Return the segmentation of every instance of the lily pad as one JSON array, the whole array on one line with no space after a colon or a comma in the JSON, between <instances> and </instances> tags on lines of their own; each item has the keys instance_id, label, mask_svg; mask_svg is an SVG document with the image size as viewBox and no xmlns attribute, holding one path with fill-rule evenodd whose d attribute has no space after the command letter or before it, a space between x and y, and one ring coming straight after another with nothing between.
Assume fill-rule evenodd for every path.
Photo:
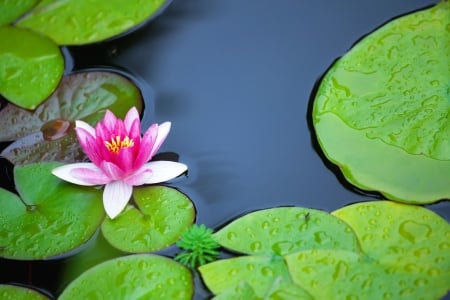
<instances>
[{"instance_id":1,"label":"lily pad","mask_svg":"<svg viewBox=\"0 0 450 300\"><path fill-rule=\"evenodd\" d=\"M121 34L133 28L156 15L164 6L169 0L133 0L129 1L115 0L98 0L93 3L88 1L69 0L65 1L50 2L45 5L40 5L37 9L33 10L25 17L18 21L17 26L33 29L50 37L59 45L78 45L91 43L101 41Z\"/></svg>"},{"instance_id":2,"label":"lily pad","mask_svg":"<svg viewBox=\"0 0 450 300\"><path fill-rule=\"evenodd\" d=\"M286 265L280 257L256 256L242 256L238 257L216 261L199 267L198 269L206 286L216 295L220 294L223 292L230 293L241 290L246 293L250 292L247 288L243 290L241 288L248 284L253 290L258 297L263 297L270 289L275 281L281 279L286 282L291 282Z\"/></svg>"},{"instance_id":3,"label":"lily pad","mask_svg":"<svg viewBox=\"0 0 450 300\"><path fill-rule=\"evenodd\" d=\"M8 24L12 22L32 8L39 0L17 0L13 1L9 0L0 0L0 25L4 25Z\"/></svg>"},{"instance_id":4,"label":"lily pad","mask_svg":"<svg viewBox=\"0 0 450 300\"><path fill-rule=\"evenodd\" d=\"M450 111L450 99L448 93L448 79L450 75L448 64L450 57L450 36L447 31L450 24L450 3L442 1L434 6L396 19L384 25L361 40L346 54L334 64L322 79L313 104L313 123L320 146L328 159L339 167L347 180L359 188L378 191L390 199L410 203L431 203L441 199L450 199L450 123L448 118Z\"/></svg>"},{"instance_id":5,"label":"lily pad","mask_svg":"<svg viewBox=\"0 0 450 300\"><path fill-rule=\"evenodd\" d=\"M193 204L187 196L175 189L163 186L149 186L145 187L134 188L133 195L136 206L128 205L124 212L114 219L105 218L101 228L106 240L113 246L122 251L135 253L161 250L173 244L180 239L181 235L187 231L193 223L195 218L195 209Z\"/></svg>"},{"instance_id":6,"label":"lily pad","mask_svg":"<svg viewBox=\"0 0 450 300\"><path fill-rule=\"evenodd\" d=\"M256 211L245 215L235 220L214 234L213 236L216 241L224 247L241 253L259 255L283 255L305 249L344 249L359 252L358 240L350 227L339 219L323 211L296 207L280 207Z\"/></svg>"},{"instance_id":7,"label":"lily pad","mask_svg":"<svg viewBox=\"0 0 450 300\"><path fill-rule=\"evenodd\" d=\"M16 299L25 300L50 300L51 298L33 289L28 288L21 286L4 284L0 284L0 291L1 299L4 300L18 300Z\"/></svg>"},{"instance_id":8,"label":"lily pad","mask_svg":"<svg viewBox=\"0 0 450 300\"><path fill-rule=\"evenodd\" d=\"M415 269L397 268L388 263L381 263L353 252L338 250L309 250L291 254L285 257L292 280L310 293L316 299L413 299L439 299L448 291L448 280L450 273L446 272L445 276L434 276L425 272L419 272Z\"/></svg>"},{"instance_id":9,"label":"lily pad","mask_svg":"<svg viewBox=\"0 0 450 300\"><path fill-rule=\"evenodd\" d=\"M16 164L24 164L39 161L62 161L71 162L84 160L85 156L80 147L73 129L75 120L83 120L93 125L103 117L106 109L110 109L116 116L123 118L128 110L133 106L137 107L140 112L142 108L142 98L138 87L124 76L112 71L92 71L88 70L64 76L58 88L49 99L40 105L33 111L21 109L20 107L10 104L0 111L0 141L18 140L5 149L0 154Z\"/></svg>"},{"instance_id":10,"label":"lily pad","mask_svg":"<svg viewBox=\"0 0 450 300\"><path fill-rule=\"evenodd\" d=\"M432 274L446 272L450 272L450 224L444 219L432 211L422 207L386 201L375 201L354 204L335 211L332 214L342 219L352 227L358 237L363 252L369 256L381 261L416 269L421 272Z\"/></svg>"},{"instance_id":11,"label":"lily pad","mask_svg":"<svg viewBox=\"0 0 450 300\"><path fill-rule=\"evenodd\" d=\"M24 166L16 166L14 170L15 183L18 195L0 188L0 229L0 257L22 260L49 258L66 253L78 247L84 243L94 234L104 217L102 202L102 192L97 189L78 186L63 182L51 174L51 170L61 164L55 163L37 163Z\"/></svg>"},{"instance_id":12,"label":"lily pad","mask_svg":"<svg viewBox=\"0 0 450 300\"><path fill-rule=\"evenodd\" d=\"M102 263L88 270L81 275L67 286L58 299L62 300L79 299L179 299L192 299L193 295L193 280L190 271L180 264L168 258L160 256L148 254L140 254L138 255L130 255L110 260Z\"/></svg>"},{"instance_id":13,"label":"lily pad","mask_svg":"<svg viewBox=\"0 0 450 300\"><path fill-rule=\"evenodd\" d=\"M28 109L33 109L47 98L56 88L64 72L64 59L59 47L52 41L48 38L30 30L8 26L0 26L0 70L0 94L4 96L7 100L21 107Z\"/></svg>"}]
</instances>

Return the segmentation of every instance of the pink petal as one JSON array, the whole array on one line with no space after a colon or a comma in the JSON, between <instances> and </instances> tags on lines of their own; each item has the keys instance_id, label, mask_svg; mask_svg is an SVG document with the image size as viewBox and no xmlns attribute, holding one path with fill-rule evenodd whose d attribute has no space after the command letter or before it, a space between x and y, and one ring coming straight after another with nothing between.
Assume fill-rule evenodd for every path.
<instances>
[{"instance_id":1,"label":"pink petal","mask_svg":"<svg viewBox=\"0 0 450 300\"><path fill-rule=\"evenodd\" d=\"M127 148L123 148L116 156L114 163L123 171L125 175L127 175L135 170L134 167L135 152L135 148L134 147L131 147Z\"/></svg>"},{"instance_id":2,"label":"pink petal","mask_svg":"<svg viewBox=\"0 0 450 300\"><path fill-rule=\"evenodd\" d=\"M107 109L105 113L105 115L103 119L100 123L104 126L110 130L113 129L118 120L114 114L109 110Z\"/></svg>"},{"instance_id":3,"label":"pink petal","mask_svg":"<svg viewBox=\"0 0 450 300\"><path fill-rule=\"evenodd\" d=\"M131 132L131 129L133 125L137 120L138 122L138 124L137 125L140 131L140 122L138 110L137 111L136 107L132 107L127 113L125 117L124 122L125 128L127 132Z\"/></svg>"},{"instance_id":4,"label":"pink petal","mask_svg":"<svg viewBox=\"0 0 450 300\"><path fill-rule=\"evenodd\" d=\"M108 215L111 219L115 218L117 215L121 213L126 206L131 196L132 192L132 186L127 184L122 181L113 181L105 186L103 194L103 202L105 210Z\"/></svg>"},{"instance_id":5,"label":"pink petal","mask_svg":"<svg viewBox=\"0 0 450 300\"><path fill-rule=\"evenodd\" d=\"M130 176L129 176L123 180L128 184L133 186L137 186L145 184L150 181L153 174L153 171L149 168L142 167Z\"/></svg>"},{"instance_id":6,"label":"pink petal","mask_svg":"<svg viewBox=\"0 0 450 300\"><path fill-rule=\"evenodd\" d=\"M89 186L98 185L107 183L111 181L98 167L91 163L76 163L72 164L63 165L52 170L52 174L68 182L80 185Z\"/></svg>"},{"instance_id":7,"label":"pink petal","mask_svg":"<svg viewBox=\"0 0 450 300\"><path fill-rule=\"evenodd\" d=\"M137 168L141 166L145 163L149 161L151 158L152 149L158 133L158 125L153 123L145 133L141 141L140 145L139 152L135 160L135 165L134 163L135 168Z\"/></svg>"},{"instance_id":8,"label":"pink petal","mask_svg":"<svg viewBox=\"0 0 450 300\"><path fill-rule=\"evenodd\" d=\"M165 140L167 136L170 131L171 127L171 123L169 122L164 122L158 126L158 133L151 152L150 156L153 157L159 149L162 144Z\"/></svg>"},{"instance_id":9,"label":"pink petal","mask_svg":"<svg viewBox=\"0 0 450 300\"><path fill-rule=\"evenodd\" d=\"M141 169L136 172L136 174L142 174L142 169L150 169L152 172L151 176L145 173L142 176L143 184L152 184L164 182L170 180L179 176L187 171L187 166L181 163L169 161L152 161L145 164ZM133 178L133 182L139 182L139 179ZM128 177L127 179L127 180L131 177Z\"/></svg>"},{"instance_id":10,"label":"pink petal","mask_svg":"<svg viewBox=\"0 0 450 300\"><path fill-rule=\"evenodd\" d=\"M122 180L125 176L126 175L118 166L111 162L105 161L103 161L100 166L100 168L105 174L108 177L112 180Z\"/></svg>"},{"instance_id":11,"label":"pink petal","mask_svg":"<svg viewBox=\"0 0 450 300\"><path fill-rule=\"evenodd\" d=\"M75 123L76 126L75 129L79 128L84 130L89 134L94 137L95 137L95 129L87 123L83 121L79 120L76 120Z\"/></svg>"}]
</instances>

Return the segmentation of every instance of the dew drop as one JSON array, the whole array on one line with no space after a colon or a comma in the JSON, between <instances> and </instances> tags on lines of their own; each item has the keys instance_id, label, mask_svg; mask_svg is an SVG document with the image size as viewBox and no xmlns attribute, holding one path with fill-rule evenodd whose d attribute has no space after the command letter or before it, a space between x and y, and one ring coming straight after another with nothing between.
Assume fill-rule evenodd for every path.
<instances>
[{"instance_id":1,"label":"dew drop","mask_svg":"<svg viewBox=\"0 0 450 300\"><path fill-rule=\"evenodd\" d=\"M274 271L269 267L263 267L261 270L261 274L266 277L269 277L274 276Z\"/></svg>"},{"instance_id":2,"label":"dew drop","mask_svg":"<svg viewBox=\"0 0 450 300\"><path fill-rule=\"evenodd\" d=\"M257 241L253 242L250 245L250 249L254 252L260 251L262 247L262 246L261 242Z\"/></svg>"}]
</instances>

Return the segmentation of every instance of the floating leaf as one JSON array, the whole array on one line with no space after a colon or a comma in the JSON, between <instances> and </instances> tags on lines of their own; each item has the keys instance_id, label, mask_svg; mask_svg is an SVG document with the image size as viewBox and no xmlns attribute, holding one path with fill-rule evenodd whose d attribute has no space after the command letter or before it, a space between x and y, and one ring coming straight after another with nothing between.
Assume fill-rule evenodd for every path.
<instances>
[{"instance_id":1,"label":"floating leaf","mask_svg":"<svg viewBox=\"0 0 450 300\"><path fill-rule=\"evenodd\" d=\"M230 299L241 300L245 300L258 299L258 298L252 287L245 281L242 281L235 286L228 289L216 296L211 299L216 300L226 300Z\"/></svg>"},{"instance_id":2,"label":"floating leaf","mask_svg":"<svg viewBox=\"0 0 450 300\"><path fill-rule=\"evenodd\" d=\"M26 29L17 28L12 26L0 26L0 70L0 94L4 96L9 101L21 107L28 109L33 109L47 98L56 88L64 72L64 59L58 46L48 38Z\"/></svg>"},{"instance_id":3,"label":"floating leaf","mask_svg":"<svg viewBox=\"0 0 450 300\"><path fill-rule=\"evenodd\" d=\"M0 25L5 25L15 20L33 7L39 0L13 0L15 1L7 0L0 0Z\"/></svg>"},{"instance_id":4,"label":"floating leaf","mask_svg":"<svg viewBox=\"0 0 450 300\"><path fill-rule=\"evenodd\" d=\"M274 282L280 278L284 281L291 282L285 263L280 257L256 256L244 256L216 261L199 267L202 278L206 285L213 293L217 295L223 292L231 293L230 289L239 289L245 281L253 290L258 297L262 297L267 293Z\"/></svg>"},{"instance_id":5,"label":"floating leaf","mask_svg":"<svg viewBox=\"0 0 450 300\"><path fill-rule=\"evenodd\" d=\"M398 300L405 299L440 299L448 289L448 280L450 272L445 273L446 277L440 276L434 276L425 272L420 272L416 269L398 268L394 265L379 262L353 252L338 250L324 250L309 250L291 254L285 257L286 262L293 281L304 288L316 299L393 299Z\"/></svg>"},{"instance_id":6,"label":"floating leaf","mask_svg":"<svg viewBox=\"0 0 450 300\"><path fill-rule=\"evenodd\" d=\"M91 187L82 187L63 182L51 174L51 170L61 164L55 163L37 163L24 166L17 166L14 170L15 183L19 196L1 188L0 191L0 229L0 257L22 260L48 258L63 254L78 247L89 239L97 229L104 216L102 204L102 191Z\"/></svg>"},{"instance_id":7,"label":"floating leaf","mask_svg":"<svg viewBox=\"0 0 450 300\"><path fill-rule=\"evenodd\" d=\"M60 300L81 299L180 299L192 299L193 295L193 280L190 271L186 268L172 260L168 258L160 256L148 254L140 254L138 255L130 255L110 260L102 263L88 270L67 286L58 299Z\"/></svg>"},{"instance_id":8,"label":"floating leaf","mask_svg":"<svg viewBox=\"0 0 450 300\"><path fill-rule=\"evenodd\" d=\"M50 300L50 298L39 292L35 290L20 286L3 284L0 284L0 291L1 299L4 300L18 300L16 299L25 300Z\"/></svg>"},{"instance_id":9,"label":"floating leaf","mask_svg":"<svg viewBox=\"0 0 450 300\"><path fill-rule=\"evenodd\" d=\"M390 199L411 203L428 203L450 198L450 124L449 120L450 104L448 90L450 47L450 37L448 30L450 23L450 3L442 1L433 7L404 16L386 24L361 40L345 55L336 62L327 73L320 84L313 106L313 123L320 146L328 159L339 166L347 180L362 189L379 191Z\"/></svg>"},{"instance_id":10,"label":"floating leaf","mask_svg":"<svg viewBox=\"0 0 450 300\"><path fill-rule=\"evenodd\" d=\"M122 119L131 106L136 106L140 112L142 108L142 99L138 87L125 77L112 71L83 71L64 76L58 88L49 99L40 105L33 111L25 110L10 104L0 111L0 140L5 141L18 139L0 154L16 164L24 164L39 161L63 161L70 162L83 160L85 156L80 147L73 129L75 120L83 120L93 125L103 117L105 110L109 109Z\"/></svg>"},{"instance_id":11,"label":"floating leaf","mask_svg":"<svg viewBox=\"0 0 450 300\"><path fill-rule=\"evenodd\" d=\"M332 214L342 219L352 227L358 237L363 252L369 256L381 261L416 269L430 274L445 272L450 272L450 224L444 219L433 212L423 207L386 201L375 201L359 203L347 206L335 211Z\"/></svg>"},{"instance_id":12,"label":"floating leaf","mask_svg":"<svg viewBox=\"0 0 450 300\"><path fill-rule=\"evenodd\" d=\"M224 247L242 253L260 255L282 255L298 251L304 249L344 249L359 252L357 239L351 228L339 219L323 211L296 207L280 207L253 212L237 219L214 234L214 238Z\"/></svg>"},{"instance_id":13,"label":"floating leaf","mask_svg":"<svg viewBox=\"0 0 450 300\"><path fill-rule=\"evenodd\" d=\"M60 45L75 45L86 44L104 40L121 34L133 28L154 16L170 1L166 0L134 0L130 1L112 0L98 0L94 3L87 1L71 0L55 2L49 1L48 5L41 5L19 21L17 26L33 29L50 37Z\"/></svg>"},{"instance_id":14,"label":"floating leaf","mask_svg":"<svg viewBox=\"0 0 450 300\"><path fill-rule=\"evenodd\" d=\"M195 209L192 203L188 197L175 189L163 186L149 186L147 187L134 188L133 195L137 207L128 205L124 212L113 220L106 218L102 225L102 231L106 239L116 248L128 252L145 252L161 250L178 241L182 234L186 232L191 226L195 218Z\"/></svg>"}]
</instances>

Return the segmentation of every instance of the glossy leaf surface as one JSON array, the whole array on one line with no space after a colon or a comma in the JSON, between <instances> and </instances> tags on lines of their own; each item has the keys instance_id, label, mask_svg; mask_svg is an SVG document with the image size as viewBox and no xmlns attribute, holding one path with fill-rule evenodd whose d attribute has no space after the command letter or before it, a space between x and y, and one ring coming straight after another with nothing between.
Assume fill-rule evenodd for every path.
<instances>
[{"instance_id":1,"label":"glossy leaf surface","mask_svg":"<svg viewBox=\"0 0 450 300\"><path fill-rule=\"evenodd\" d=\"M365 37L331 67L322 80L315 98L313 108L313 123L319 143L327 158L339 167L348 181L362 189L379 191L390 199L411 203L428 203L450 198L450 123L449 119L450 103L448 88L450 49L450 36L447 31L450 24L450 4L444 0L433 7L404 16L388 23Z\"/></svg>"},{"instance_id":2,"label":"glossy leaf surface","mask_svg":"<svg viewBox=\"0 0 450 300\"><path fill-rule=\"evenodd\" d=\"M0 0L0 26L3 25L8 24L12 22L29 10L39 1L37 0L13 0L15 1L7 0Z\"/></svg>"},{"instance_id":3,"label":"glossy leaf surface","mask_svg":"<svg viewBox=\"0 0 450 300\"><path fill-rule=\"evenodd\" d=\"M99 189L82 187L63 182L51 174L51 170L60 164L56 163L38 163L15 167L14 172L15 183L19 196L0 188L0 229L0 257L23 260L48 258L61 255L78 247L87 241L95 232L103 219L104 215L102 204L102 193Z\"/></svg>"}]
</instances>

